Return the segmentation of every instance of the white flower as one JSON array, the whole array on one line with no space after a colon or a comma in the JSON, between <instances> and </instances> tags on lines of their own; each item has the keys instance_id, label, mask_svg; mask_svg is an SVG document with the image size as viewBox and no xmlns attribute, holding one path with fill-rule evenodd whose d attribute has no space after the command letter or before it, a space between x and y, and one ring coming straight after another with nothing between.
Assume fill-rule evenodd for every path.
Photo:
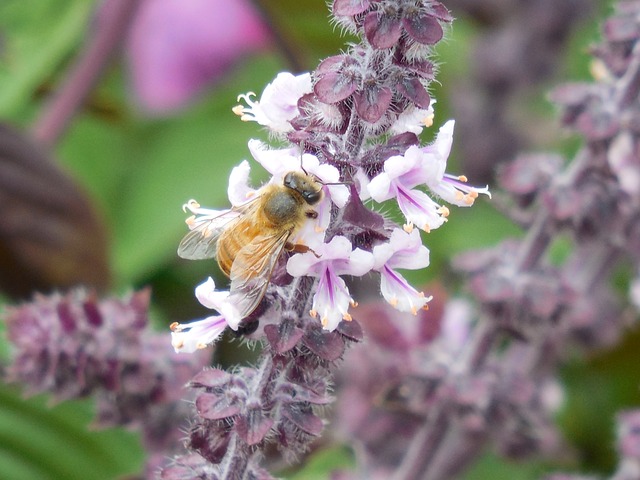
<instances>
[{"instance_id":1,"label":"white flower","mask_svg":"<svg viewBox=\"0 0 640 480\"><path fill-rule=\"evenodd\" d=\"M285 133L292 130L290 121L298 115L298 100L304 95L312 92L311 75L307 73L295 76L287 72L281 72L264 90L259 101L255 101L250 98L256 94L252 92L238 96L238 101L243 100L247 103L248 107L238 105L232 110L244 121L254 121L278 133Z\"/></svg>"},{"instance_id":2,"label":"white flower","mask_svg":"<svg viewBox=\"0 0 640 480\"><path fill-rule=\"evenodd\" d=\"M363 202L371 198L368 188L370 181L366 173L360 168L358 168L353 176L353 180L360 199Z\"/></svg>"},{"instance_id":3,"label":"white flower","mask_svg":"<svg viewBox=\"0 0 640 480\"><path fill-rule=\"evenodd\" d=\"M184 220L190 230L194 229L205 223L208 224L206 231L201 232L205 237L211 234L216 230L223 227L227 222L239 215L238 213L230 209L220 210L215 210L201 207L199 203L196 200L192 199L183 205L183 211L189 211L194 214Z\"/></svg>"},{"instance_id":4,"label":"white flower","mask_svg":"<svg viewBox=\"0 0 640 480\"><path fill-rule=\"evenodd\" d=\"M490 195L488 187L480 188L467 185L467 180L465 176L454 176L445 173L447 160L450 153L453 139L454 121L451 120L441 127L435 142L431 145L418 149L423 153L422 166L425 183L432 192L452 204L463 207L472 206L479 193ZM410 147L409 150L419 147Z\"/></svg>"},{"instance_id":5,"label":"white flower","mask_svg":"<svg viewBox=\"0 0 640 480\"><path fill-rule=\"evenodd\" d=\"M221 228L232 219L238 217L239 213L231 209L216 210L202 207L196 200L192 199L182 206L184 212L188 211L194 214L185 220L190 230L192 230L204 223L209 223L207 230L211 233L216 230ZM245 160L233 169L229 177L228 194L228 198L233 206L238 206L243 204L250 200L258 191L252 188L248 184L250 169L249 163ZM206 236L206 231L202 233Z\"/></svg>"},{"instance_id":6,"label":"white flower","mask_svg":"<svg viewBox=\"0 0 640 480\"><path fill-rule=\"evenodd\" d=\"M196 297L202 305L208 308L216 310L225 317L228 324L233 330L237 330L241 319L238 311L232 303L228 301L230 295L229 291L216 291L214 281L210 276L207 280L196 288L195 293Z\"/></svg>"},{"instance_id":7,"label":"white flower","mask_svg":"<svg viewBox=\"0 0 640 480\"><path fill-rule=\"evenodd\" d=\"M608 149L607 158L613 172L617 176L621 189L633 197L637 197L640 193L640 174L637 163L637 150L633 135L628 131L623 131L612 140L610 148Z\"/></svg>"},{"instance_id":8,"label":"white flower","mask_svg":"<svg viewBox=\"0 0 640 480\"><path fill-rule=\"evenodd\" d=\"M408 233L400 229L395 229L388 242L374 247L373 252L375 262L373 268L381 273L381 291L384 298L395 308L403 312L410 312L415 315L419 309L424 307L433 297L425 297L423 293L418 291L409 284L403 276L395 270L399 268L406 269L420 269L429 265L429 250L422 243L418 229Z\"/></svg>"},{"instance_id":9,"label":"white flower","mask_svg":"<svg viewBox=\"0 0 640 480\"><path fill-rule=\"evenodd\" d=\"M355 304L344 281L339 275L348 275L361 276L368 272L372 269L374 260L371 253L358 249L352 250L352 246L348 239L342 236L336 236L327 244L322 244L314 248L314 252L309 252L292 256L287 263L287 270L292 276L296 277L308 275L318 277L319 281L313 299L312 309L309 313L314 317L319 316L324 329L331 331L335 329L341 320L352 320L348 312L349 306Z\"/></svg>"},{"instance_id":10,"label":"white flower","mask_svg":"<svg viewBox=\"0 0 640 480\"><path fill-rule=\"evenodd\" d=\"M187 324L180 324L176 322L171 325L172 345L176 353L192 353L199 349L203 349L217 340L224 330L228 325L223 316L218 315L208 317L202 320L191 322Z\"/></svg>"},{"instance_id":11,"label":"white flower","mask_svg":"<svg viewBox=\"0 0 640 480\"><path fill-rule=\"evenodd\" d=\"M408 223L407 230L411 229L414 224L426 231L440 227L446 220L448 210L434 201L423 192L413 188L424 183L424 176L422 170L422 157L416 147L410 147L404 155L392 156L384 162L384 171L372 179L367 186L369 194L375 201L380 202L390 199L395 198Z\"/></svg>"},{"instance_id":12,"label":"white flower","mask_svg":"<svg viewBox=\"0 0 640 480\"><path fill-rule=\"evenodd\" d=\"M236 331L241 320L239 313L233 304L229 300L229 291L216 291L213 279L209 277L205 282L197 287L195 293L197 298L205 307L217 310L221 314L208 317L204 319L184 324L180 324L176 322L171 325L172 345L177 353L182 352L191 353L198 349L204 348L215 341L222 333L227 326Z\"/></svg>"},{"instance_id":13,"label":"white flower","mask_svg":"<svg viewBox=\"0 0 640 480\"><path fill-rule=\"evenodd\" d=\"M424 184L432 192L450 203L460 206L471 206L480 192L490 196L488 187L480 188L467 185L465 176L456 177L445 173L446 164L451 148L453 135L454 121L449 121L440 130L434 143L425 147L410 146L403 155L392 156L384 162L384 171L371 180L367 187L369 193L375 201L381 202L395 197L408 223L406 227L409 232L414 224L426 231L440 227L446 220L450 209L438 204L425 193L414 188Z\"/></svg>"},{"instance_id":14,"label":"white flower","mask_svg":"<svg viewBox=\"0 0 640 480\"><path fill-rule=\"evenodd\" d=\"M229 182L227 191L230 202L234 207L245 203L253 197L257 191L249 186L250 165L245 159L239 165L233 168L229 178Z\"/></svg>"},{"instance_id":15,"label":"white flower","mask_svg":"<svg viewBox=\"0 0 640 480\"><path fill-rule=\"evenodd\" d=\"M433 105L436 101L432 101L428 109L412 108L408 108L400 114L390 128L390 132L393 134L399 134L409 132L420 135L424 128L432 126L434 115Z\"/></svg>"}]
</instances>

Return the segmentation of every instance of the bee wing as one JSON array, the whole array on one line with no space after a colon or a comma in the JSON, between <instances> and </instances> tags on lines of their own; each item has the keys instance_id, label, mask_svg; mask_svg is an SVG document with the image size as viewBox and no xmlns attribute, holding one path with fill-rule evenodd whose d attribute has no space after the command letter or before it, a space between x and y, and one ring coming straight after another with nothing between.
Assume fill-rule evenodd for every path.
<instances>
[{"instance_id":1,"label":"bee wing","mask_svg":"<svg viewBox=\"0 0 640 480\"><path fill-rule=\"evenodd\" d=\"M251 243L242 248L233 262L230 274L231 284L230 288L232 300L240 313L241 318L245 318L254 311L264 296L274 268L291 232L285 231L278 235L264 236L259 236L253 239Z\"/></svg>"},{"instance_id":2,"label":"bee wing","mask_svg":"<svg viewBox=\"0 0 640 480\"><path fill-rule=\"evenodd\" d=\"M256 197L249 202L220 213L220 215L201 221L186 234L181 241L178 247L177 253L181 258L193 260L201 260L215 257L217 252L217 241L223 231L229 228L233 228L233 224L241 218L256 209L258 205Z\"/></svg>"}]
</instances>

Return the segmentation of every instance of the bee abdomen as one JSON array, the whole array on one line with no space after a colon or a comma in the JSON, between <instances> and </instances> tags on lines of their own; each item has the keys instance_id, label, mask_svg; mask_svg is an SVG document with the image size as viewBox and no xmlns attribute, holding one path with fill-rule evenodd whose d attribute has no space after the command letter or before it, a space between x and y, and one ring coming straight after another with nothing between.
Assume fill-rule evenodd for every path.
<instances>
[{"instance_id":1,"label":"bee abdomen","mask_svg":"<svg viewBox=\"0 0 640 480\"><path fill-rule=\"evenodd\" d=\"M231 235L225 232L218 241L217 250L217 260L220 268L225 275L230 276L231 268L234 261L239 251L248 242L244 242L244 238L240 235Z\"/></svg>"}]
</instances>

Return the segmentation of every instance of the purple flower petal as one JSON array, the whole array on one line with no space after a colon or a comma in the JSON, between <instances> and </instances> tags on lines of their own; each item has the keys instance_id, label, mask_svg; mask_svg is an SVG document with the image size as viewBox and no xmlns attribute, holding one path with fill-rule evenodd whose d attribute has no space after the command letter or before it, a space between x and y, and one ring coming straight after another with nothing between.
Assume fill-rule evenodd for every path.
<instances>
[{"instance_id":1,"label":"purple flower petal","mask_svg":"<svg viewBox=\"0 0 640 480\"><path fill-rule=\"evenodd\" d=\"M395 45L400 37L402 32L402 24L399 17L393 15L383 14L372 12L365 17L364 24L364 28L366 37L373 47L377 49L384 49L389 48Z\"/></svg>"},{"instance_id":2,"label":"purple flower petal","mask_svg":"<svg viewBox=\"0 0 640 480\"><path fill-rule=\"evenodd\" d=\"M355 108L360 117L364 120L370 123L375 123L381 118L388 109L392 98L392 93L390 89L386 87L379 87L374 85L366 87L362 90L355 93L354 96Z\"/></svg>"},{"instance_id":3,"label":"purple flower petal","mask_svg":"<svg viewBox=\"0 0 640 480\"><path fill-rule=\"evenodd\" d=\"M351 95L358 87L358 83L355 78L336 72L332 72L325 75L317 81L314 87L314 92L323 103L335 103L345 99Z\"/></svg>"},{"instance_id":4,"label":"purple flower petal","mask_svg":"<svg viewBox=\"0 0 640 480\"><path fill-rule=\"evenodd\" d=\"M283 416L289 420L305 432L311 435L317 436L323 431L323 422L319 417L310 412L305 412L294 406L287 406L283 408Z\"/></svg>"},{"instance_id":5,"label":"purple flower petal","mask_svg":"<svg viewBox=\"0 0 640 480\"><path fill-rule=\"evenodd\" d=\"M443 30L437 19L426 13L418 11L414 13L405 15L402 22L407 32L413 39L419 43L427 45L433 45L442 39L443 35Z\"/></svg>"},{"instance_id":6,"label":"purple flower petal","mask_svg":"<svg viewBox=\"0 0 640 480\"><path fill-rule=\"evenodd\" d=\"M333 13L338 16L351 16L359 14L363 12L369 8L370 4L370 0L335 0L333 4Z\"/></svg>"},{"instance_id":7,"label":"purple flower petal","mask_svg":"<svg viewBox=\"0 0 640 480\"><path fill-rule=\"evenodd\" d=\"M313 324L308 328L303 338L303 343L314 353L320 357L328 361L334 361L341 357L345 349L345 344L340 334L334 331L330 332L325 331L318 325Z\"/></svg>"},{"instance_id":8,"label":"purple flower petal","mask_svg":"<svg viewBox=\"0 0 640 480\"><path fill-rule=\"evenodd\" d=\"M212 393L202 392L196 399L195 404L199 415L206 419L215 420L227 418L236 415L241 411L240 406L240 402L235 401L235 398L232 399L225 396Z\"/></svg>"},{"instance_id":9,"label":"purple flower petal","mask_svg":"<svg viewBox=\"0 0 640 480\"><path fill-rule=\"evenodd\" d=\"M420 80L414 77L415 78L406 78L404 79L396 85L396 91L422 109L428 109L430 104L430 97L427 91L420 81Z\"/></svg>"},{"instance_id":10,"label":"purple flower petal","mask_svg":"<svg viewBox=\"0 0 640 480\"><path fill-rule=\"evenodd\" d=\"M255 445L261 442L270 430L274 423L272 419L265 416L259 407L250 410L238 418L235 424L237 433L247 445Z\"/></svg>"},{"instance_id":11,"label":"purple flower petal","mask_svg":"<svg viewBox=\"0 0 640 480\"><path fill-rule=\"evenodd\" d=\"M438 2L433 2L428 8L431 15L436 18L444 22L453 22L453 17L449 11L445 6Z\"/></svg>"}]
</instances>

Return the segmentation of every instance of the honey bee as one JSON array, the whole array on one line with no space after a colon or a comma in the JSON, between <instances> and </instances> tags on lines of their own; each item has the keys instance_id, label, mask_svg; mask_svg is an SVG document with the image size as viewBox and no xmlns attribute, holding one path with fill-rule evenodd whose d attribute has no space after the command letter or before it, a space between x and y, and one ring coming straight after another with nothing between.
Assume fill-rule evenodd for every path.
<instances>
[{"instance_id":1,"label":"honey bee","mask_svg":"<svg viewBox=\"0 0 640 480\"><path fill-rule=\"evenodd\" d=\"M204 259L216 257L220 268L230 279L231 297L242 318L249 316L260 303L264 296L274 268L283 250L299 253L312 251L308 246L289 242L308 220L317 218L318 214L312 207L323 199L322 184L312 176L298 171L291 171L285 175L282 184L268 184L262 187L254 198L210 220L198 225L183 238L178 247L178 256L187 259Z\"/></svg>"}]
</instances>

